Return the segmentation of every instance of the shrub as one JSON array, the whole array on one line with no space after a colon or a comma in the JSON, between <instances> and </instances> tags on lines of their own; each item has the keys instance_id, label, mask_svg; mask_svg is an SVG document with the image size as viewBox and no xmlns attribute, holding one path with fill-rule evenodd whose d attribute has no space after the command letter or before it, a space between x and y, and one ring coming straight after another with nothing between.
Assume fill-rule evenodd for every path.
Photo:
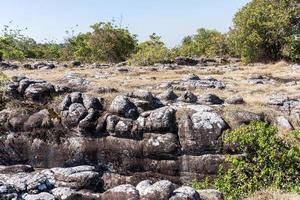
<instances>
[{"instance_id":1,"label":"shrub","mask_svg":"<svg viewBox=\"0 0 300 200\"><path fill-rule=\"evenodd\" d=\"M231 200L245 197L254 192L266 188L270 187L286 191L293 191L299 189L300 173L300 149L299 145L291 144L277 136L277 130L274 126L261 122L254 122L249 125L243 125L239 128L235 130L227 132L224 136L224 141L226 145L233 146L242 156L228 156L228 160L232 166L229 170L225 171L221 170L221 172L215 183L216 188L223 192L227 199Z\"/></svg>"},{"instance_id":2,"label":"shrub","mask_svg":"<svg viewBox=\"0 0 300 200\"><path fill-rule=\"evenodd\" d=\"M183 39L182 44L179 48L179 54L183 56L187 56L191 57L198 56L222 56L226 54L227 52L227 47L225 41L225 36L221 33L215 30L211 30L202 28L198 29L196 34L192 36L188 36Z\"/></svg>"},{"instance_id":3,"label":"shrub","mask_svg":"<svg viewBox=\"0 0 300 200\"><path fill-rule=\"evenodd\" d=\"M137 48L137 52L131 56L130 63L132 64L144 66L151 65L158 63L164 62L170 59L171 58L171 54L169 50L166 46L161 40L161 37L157 36L154 32L151 36L150 34L150 40L140 43Z\"/></svg>"}]
</instances>

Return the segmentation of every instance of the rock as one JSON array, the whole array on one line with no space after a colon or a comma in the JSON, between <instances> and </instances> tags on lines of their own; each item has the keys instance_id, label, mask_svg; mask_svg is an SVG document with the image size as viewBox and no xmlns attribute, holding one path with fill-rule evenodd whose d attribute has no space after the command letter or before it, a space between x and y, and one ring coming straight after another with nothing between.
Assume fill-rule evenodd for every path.
<instances>
[{"instance_id":1,"label":"rock","mask_svg":"<svg viewBox=\"0 0 300 200\"><path fill-rule=\"evenodd\" d=\"M174 62L179 65L194 66L198 64L198 61L194 59L185 57L177 57Z\"/></svg>"},{"instance_id":2,"label":"rock","mask_svg":"<svg viewBox=\"0 0 300 200\"><path fill-rule=\"evenodd\" d=\"M196 190L190 187L186 186L181 186L183 187L178 188L175 190L174 190L173 194L174 194L170 200L202 200L202 198L200 198L200 196Z\"/></svg>"},{"instance_id":3,"label":"rock","mask_svg":"<svg viewBox=\"0 0 300 200\"><path fill-rule=\"evenodd\" d=\"M168 133L164 134L144 134L143 148L144 156L148 157L163 158L170 158L174 157L175 156L172 156L177 154L180 147L179 143L175 134L171 133Z\"/></svg>"},{"instance_id":4,"label":"rock","mask_svg":"<svg viewBox=\"0 0 300 200\"><path fill-rule=\"evenodd\" d=\"M4 97L9 98L25 98L34 102L41 103L47 103L48 101L55 92L55 89L53 85L45 81L41 80L37 80L29 79L25 77L21 76L22 77L13 77L13 83L7 85L4 93Z\"/></svg>"},{"instance_id":5,"label":"rock","mask_svg":"<svg viewBox=\"0 0 300 200\"><path fill-rule=\"evenodd\" d=\"M248 79L248 83L251 84L266 84L275 83L275 80L271 79L270 77L257 74L255 74L251 75Z\"/></svg>"},{"instance_id":6,"label":"rock","mask_svg":"<svg viewBox=\"0 0 300 200\"><path fill-rule=\"evenodd\" d=\"M236 128L243 124L248 124L254 121L265 121L265 118L263 114L258 114L246 111L236 111L237 110L230 112L231 111L226 112L226 114L229 119L230 123L230 127L232 128Z\"/></svg>"},{"instance_id":7,"label":"rock","mask_svg":"<svg viewBox=\"0 0 300 200\"><path fill-rule=\"evenodd\" d=\"M158 95L157 97L162 100L169 101L173 101L177 99L179 97L172 91L174 90L166 90L166 91Z\"/></svg>"},{"instance_id":8,"label":"rock","mask_svg":"<svg viewBox=\"0 0 300 200\"><path fill-rule=\"evenodd\" d=\"M80 74L72 72L68 72L59 80L62 85L73 89L73 91L85 91L90 85L90 81L89 81Z\"/></svg>"},{"instance_id":9,"label":"rock","mask_svg":"<svg viewBox=\"0 0 300 200\"><path fill-rule=\"evenodd\" d=\"M54 188L51 192L55 198L55 199L60 200L79 200L83 199L83 196L79 193L78 193L74 190L70 188L66 187L57 187L59 188Z\"/></svg>"},{"instance_id":10,"label":"rock","mask_svg":"<svg viewBox=\"0 0 300 200\"><path fill-rule=\"evenodd\" d=\"M139 198L139 194L135 187L129 184L124 184L126 185L121 185L108 190L109 191L104 192L101 196L101 200L137 200L141 199Z\"/></svg>"},{"instance_id":11,"label":"rock","mask_svg":"<svg viewBox=\"0 0 300 200\"><path fill-rule=\"evenodd\" d=\"M125 73L129 72L129 69L128 68L120 67L116 69L118 70L116 71L122 72L120 73Z\"/></svg>"},{"instance_id":12,"label":"rock","mask_svg":"<svg viewBox=\"0 0 300 200\"><path fill-rule=\"evenodd\" d=\"M110 112L114 114L117 114L121 116L126 118L130 118L134 119L138 117L138 110L134 103L133 103L125 96L120 95L116 97L115 98L112 102L110 106L109 111Z\"/></svg>"},{"instance_id":13,"label":"rock","mask_svg":"<svg viewBox=\"0 0 300 200\"><path fill-rule=\"evenodd\" d=\"M142 119L140 117L142 129L145 132L159 133L166 132L172 133L175 132L176 126L176 120L175 116L176 110L170 107L166 106L152 111L148 111L143 113L141 113L141 116L145 118L144 123Z\"/></svg>"},{"instance_id":14,"label":"rock","mask_svg":"<svg viewBox=\"0 0 300 200\"><path fill-rule=\"evenodd\" d=\"M133 92L131 92L126 94L126 96L130 98L130 99L138 108L139 113L146 112L144 111L153 110L162 107L163 105L160 101L160 100L153 96L154 95L150 92L145 90L137 90Z\"/></svg>"},{"instance_id":15,"label":"rock","mask_svg":"<svg viewBox=\"0 0 300 200\"><path fill-rule=\"evenodd\" d=\"M28 194L26 193L22 195L22 199L27 200L55 200L55 198L52 194L44 192L37 194Z\"/></svg>"},{"instance_id":16,"label":"rock","mask_svg":"<svg viewBox=\"0 0 300 200\"><path fill-rule=\"evenodd\" d=\"M174 184L167 180L163 180L159 181L150 186L146 187L139 187L140 189L140 199L143 200L156 200L158 199L163 200L167 200L172 196L172 192L174 191L176 186Z\"/></svg>"},{"instance_id":17,"label":"rock","mask_svg":"<svg viewBox=\"0 0 300 200\"><path fill-rule=\"evenodd\" d=\"M108 87L100 87L96 89L96 92L101 94L104 93L104 94L107 93L116 93L119 91L117 89Z\"/></svg>"},{"instance_id":18,"label":"rock","mask_svg":"<svg viewBox=\"0 0 300 200\"><path fill-rule=\"evenodd\" d=\"M193 93L189 91L187 91L183 93L178 99L178 101L182 101L186 103L196 103L198 98Z\"/></svg>"},{"instance_id":19,"label":"rock","mask_svg":"<svg viewBox=\"0 0 300 200\"><path fill-rule=\"evenodd\" d=\"M198 96L197 104L198 103L204 105L217 105L222 104L225 102L217 96L213 94L207 93L205 94L204 94L200 96Z\"/></svg>"},{"instance_id":20,"label":"rock","mask_svg":"<svg viewBox=\"0 0 300 200\"><path fill-rule=\"evenodd\" d=\"M187 81L200 80L200 79L197 75L193 74L188 74L184 76L183 75L182 81Z\"/></svg>"},{"instance_id":21,"label":"rock","mask_svg":"<svg viewBox=\"0 0 300 200\"><path fill-rule=\"evenodd\" d=\"M81 66L81 62L79 61L71 61L71 65L74 67L80 67Z\"/></svg>"},{"instance_id":22,"label":"rock","mask_svg":"<svg viewBox=\"0 0 300 200\"><path fill-rule=\"evenodd\" d=\"M14 116L11 116L9 120L8 121L7 126L10 131L15 131L13 132L21 131L23 130L24 124L28 118L28 115L18 114Z\"/></svg>"},{"instance_id":23,"label":"rock","mask_svg":"<svg viewBox=\"0 0 300 200\"><path fill-rule=\"evenodd\" d=\"M20 67L16 65L11 63L7 63L0 60L0 69L3 70L10 70L17 69Z\"/></svg>"},{"instance_id":24,"label":"rock","mask_svg":"<svg viewBox=\"0 0 300 200\"><path fill-rule=\"evenodd\" d=\"M5 166L1 166L0 164L0 174L13 174L23 172L30 173L28 172L33 172L34 170L32 166L28 165L17 165Z\"/></svg>"},{"instance_id":25,"label":"rock","mask_svg":"<svg viewBox=\"0 0 300 200\"><path fill-rule=\"evenodd\" d=\"M192 111L192 113L185 113L179 122L179 129L178 133L181 146L184 153L192 155L202 154L206 152L220 152L222 146L222 142L220 137L225 129L226 130L227 126L226 122L222 118L221 116L216 113L212 111L207 111L204 109L201 111Z\"/></svg>"},{"instance_id":26,"label":"rock","mask_svg":"<svg viewBox=\"0 0 300 200\"><path fill-rule=\"evenodd\" d=\"M37 62L33 64L32 67L34 69L52 69L56 67L54 64L45 62Z\"/></svg>"},{"instance_id":27,"label":"rock","mask_svg":"<svg viewBox=\"0 0 300 200\"><path fill-rule=\"evenodd\" d=\"M277 106L283 106L285 102L289 100L290 99L286 96L282 95L273 95L267 98L267 103L268 105Z\"/></svg>"},{"instance_id":28,"label":"rock","mask_svg":"<svg viewBox=\"0 0 300 200\"><path fill-rule=\"evenodd\" d=\"M72 103L67 111L62 111L61 116L63 126L64 125L69 128L73 128L77 126L82 119L84 119L85 115L86 117L88 113L86 109L82 104L78 103Z\"/></svg>"},{"instance_id":29,"label":"rock","mask_svg":"<svg viewBox=\"0 0 300 200\"><path fill-rule=\"evenodd\" d=\"M293 130L293 128L288 119L287 120L284 116L280 116L276 118L276 123L279 128L286 130Z\"/></svg>"},{"instance_id":30,"label":"rock","mask_svg":"<svg viewBox=\"0 0 300 200\"><path fill-rule=\"evenodd\" d=\"M234 95L236 96L227 97L229 98L225 99L225 103L230 104L243 104L244 103L244 99L239 95Z\"/></svg>"},{"instance_id":31,"label":"rock","mask_svg":"<svg viewBox=\"0 0 300 200\"><path fill-rule=\"evenodd\" d=\"M208 88L211 88L224 89L226 86L223 82L219 81L218 80L211 77L205 77L198 80L183 80L180 82L180 86L184 87L188 89Z\"/></svg>"},{"instance_id":32,"label":"rock","mask_svg":"<svg viewBox=\"0 0 300 200\"><path fill-rule=\"evenodd\" d=\"M33 130L40 128L44 128L48 129L52 127L52 121L49 113L47 109L44 109L30 116L24 124L24 129L28 131Z\"/></svg>"},{"instance_id":33,"label":"rock","mask_svg":"<svg viewBox=\"0 0 300 200\"><path fill-rule=\"evenodd\" d=\"M127 64L126 60L125 62L121 62L116 64L115 67L122 67L127 65Z\"/></svg>"},{"instance_id":34,"label":"rock","mask_svg":"<svg viewBox=\"0 0 300 200\"><path fill-rule=\"evenodd\" d=\"M203 190L197 190L197 191L201 197L201 199L206 200L223 200L223 196L219 191L212 189L207 189Z\"/></svg>"}]
</instances>

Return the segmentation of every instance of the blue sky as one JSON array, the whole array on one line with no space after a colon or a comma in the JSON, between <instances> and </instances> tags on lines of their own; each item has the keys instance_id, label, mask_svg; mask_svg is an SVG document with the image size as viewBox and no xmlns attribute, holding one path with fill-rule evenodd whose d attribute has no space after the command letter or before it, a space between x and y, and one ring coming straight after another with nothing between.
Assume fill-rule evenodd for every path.
<instances>
[{"instance_id":1,"label":"blue sky","mask_svg":"<svg viewBox=\"0 0 300 200\"><path fill-rule=\"evenodd\" d=\"M170 48L179 44L184 36L193 34L200 27L215 29L225 33L231 25L234 13L250 0L2 0L1 7L0 28L12 20L12 27L18 25L23 28L28 27L26 33L37 40L41 41L46 38L60 42L66 37L65 31L75 27L76 32L85 32L90 30L89 25L101 21L107 21L114 18L118 24L122 19L122 25L128 27L131 32L137 34L140 41L146 40L150 34L154 32L160 35Z\"/></svg>"}]
</instances>

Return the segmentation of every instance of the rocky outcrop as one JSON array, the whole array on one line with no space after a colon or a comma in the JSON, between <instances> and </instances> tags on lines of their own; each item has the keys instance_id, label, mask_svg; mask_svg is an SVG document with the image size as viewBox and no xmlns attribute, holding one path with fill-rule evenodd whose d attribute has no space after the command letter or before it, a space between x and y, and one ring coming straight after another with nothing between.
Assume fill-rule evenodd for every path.
<instances>
[{"instance_id":1,"label":"rocky outcrop","mask_svg":"<svg viewBox=\"0 0 300 200\"><path fill-rule=\"evenodd\" d=\"M212 77L204 77L200 79L198 76L194 75L190 75L189 77L185 76L184 77L180 83L180 86L189 89L207 88L212 88L223 89L226 87L225 83L222 82Z\"/></svg>"},{"instance_id":2,"label":"rocky outcrop","mask_svg":"<svg viewBox=\"0 0 300 200\"><path fill-rule=\"evenodd\" d=\"M17 76L12 78L12 82L6 86L4 93L4 97L9 99L12 98L16 98L29 100L35 102L41 103L45 103L54 95L55 91L55 86L51 84L46 81L40 80L36 80L28 78L24 76Z\"/></svg>"}]
</instances>

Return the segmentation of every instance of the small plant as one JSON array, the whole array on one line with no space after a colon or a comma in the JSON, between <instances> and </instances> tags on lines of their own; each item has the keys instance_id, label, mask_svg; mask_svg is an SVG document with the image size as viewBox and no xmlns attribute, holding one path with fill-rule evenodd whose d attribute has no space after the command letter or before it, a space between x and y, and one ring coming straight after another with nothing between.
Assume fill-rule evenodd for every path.
<instances>
[{"instance_id":1,"label":"small plant","mask_svg":"<svg viewBox=\"0 0 300 200\"><path fill-rule=\"evenodd\" d=\"M194 180L191 185L191 186L197 190L206 189L208 189L210 186L209 178L207 177L202 181Z\"/></svg>"}]
</instances>

